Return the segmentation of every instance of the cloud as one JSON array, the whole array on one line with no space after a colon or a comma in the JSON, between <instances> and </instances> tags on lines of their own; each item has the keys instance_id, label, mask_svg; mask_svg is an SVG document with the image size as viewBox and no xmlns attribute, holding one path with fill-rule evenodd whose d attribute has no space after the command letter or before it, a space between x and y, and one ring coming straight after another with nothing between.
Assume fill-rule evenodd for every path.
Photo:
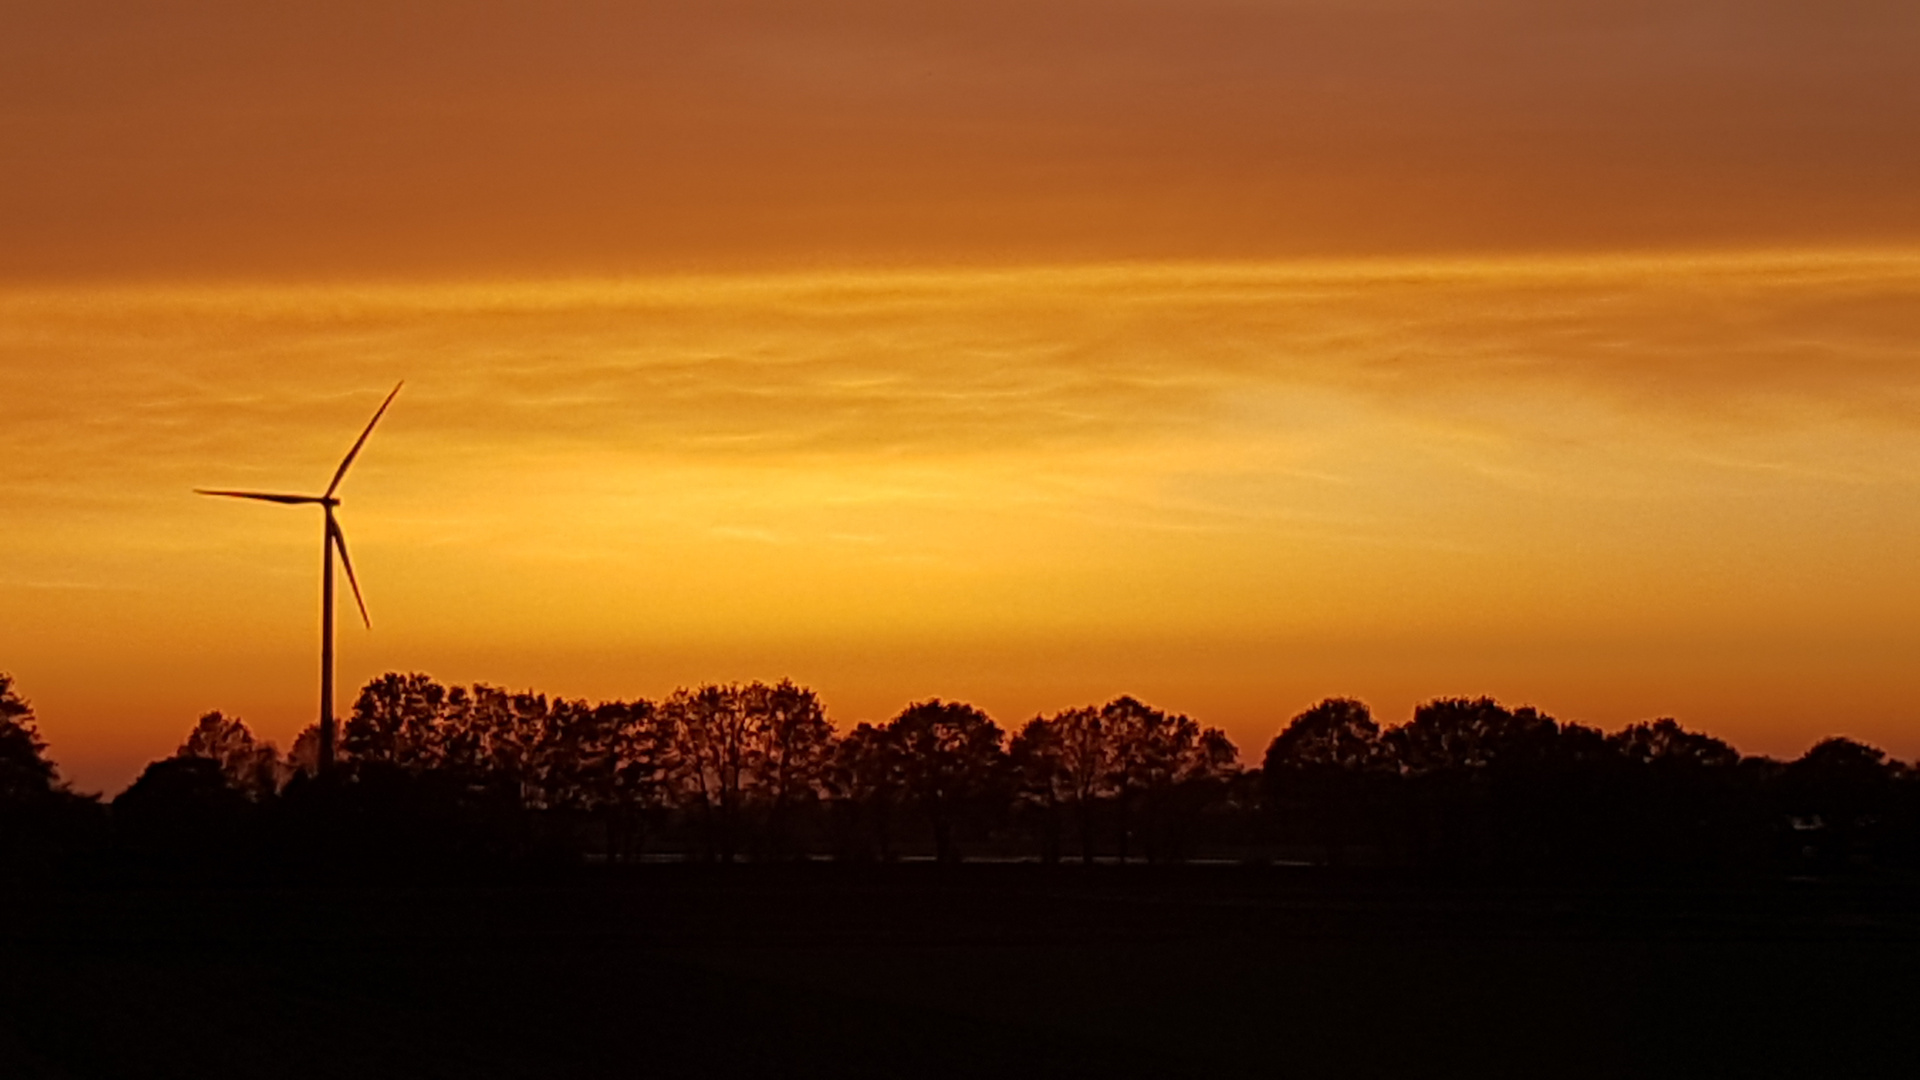
<instances>
[{"instance_id":1,"label":"cloud","mask_svg":"<svg viewBox=\"0 0 1920 1080\"><path fill-rule=\"evenodd\" d=\"M458 455L521 470L606 454L669 462L1026 460L1038 455L1097 456L1129 445L1212 458L1257 446L1258 469L1304 469L1316 439L1355 422L1359 407L1456 439L1681 438L1725 425L1749 430L1832 421L1910 426L1919 397L1920 257L1842 254L1720 258L1154 266L973 273L853 274L338 289L118 290L17 294L0 302L0 389L15 406L3 440L16 464L5 485L49 497L87 472L138 472L173 482L319 485L386 385L404 375L410 384L362 471L379 471L397 455Z\"/></svg>"}]
</instances>

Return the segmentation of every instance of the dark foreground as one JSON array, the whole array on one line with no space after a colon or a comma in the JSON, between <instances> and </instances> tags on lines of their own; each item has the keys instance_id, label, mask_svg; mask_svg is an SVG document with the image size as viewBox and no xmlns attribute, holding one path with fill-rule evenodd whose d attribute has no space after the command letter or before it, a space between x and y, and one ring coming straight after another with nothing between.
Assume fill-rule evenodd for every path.
<instances>
[{"instance_id":1,"label":"dark foreground","mask_svg":"<svg viewBox=\"0 0 1920 1080\"><path fill-rule=\"evenodd\" d=\"M1235 867L819 866L643 867L550 883L452 887L124 888L0 894L0 1077L77 1077L1126 1076L1920 1076L1920 892L1910 884L1826 881L1680 887L1493 886Z\"/></svg>"}]
</instances>

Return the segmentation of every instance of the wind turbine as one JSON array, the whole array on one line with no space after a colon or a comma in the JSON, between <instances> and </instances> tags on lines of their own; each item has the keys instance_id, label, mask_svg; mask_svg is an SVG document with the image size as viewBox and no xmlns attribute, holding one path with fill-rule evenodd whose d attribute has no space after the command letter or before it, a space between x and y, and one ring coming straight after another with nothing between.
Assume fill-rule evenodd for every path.
<instances>
[{"instance_id":1,"label":"wind turbine","mask_svg":"<svg viewBox=\"0 0 1920 1080\"><path fill-rule=\"evenodd\" d=\"M194 489L197 494L257 500L292 505L318 504L324 512L322 598L322 639L318 770L324 775L332 771L335 751L335 721L333 709L334 619L334 553L337 549L365 625L370 629L370 620L351 563L343 533L334 515L340 501L335 494L350 466L405 381L401 381L388 395L339 465L324 493L318 496L227 490Z\"/></svg>"}]
</instances>

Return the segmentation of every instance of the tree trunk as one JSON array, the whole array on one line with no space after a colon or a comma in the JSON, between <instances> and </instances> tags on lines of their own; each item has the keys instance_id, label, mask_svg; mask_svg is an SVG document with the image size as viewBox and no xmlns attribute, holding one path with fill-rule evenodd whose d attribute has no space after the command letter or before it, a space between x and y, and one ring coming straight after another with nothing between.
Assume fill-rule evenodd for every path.
<instances>
[{"instance_id":1,"label":"tree trunk","mask_svg":"<svg viewBox=\"0 0 1920 1080\"><path fill-rule=\"evenodd\" d=\"M958 862L957 854L953 846L950 823L944 817L934 820L934 833L937 861L944 864Z\"/></svg>"}]
</instances>

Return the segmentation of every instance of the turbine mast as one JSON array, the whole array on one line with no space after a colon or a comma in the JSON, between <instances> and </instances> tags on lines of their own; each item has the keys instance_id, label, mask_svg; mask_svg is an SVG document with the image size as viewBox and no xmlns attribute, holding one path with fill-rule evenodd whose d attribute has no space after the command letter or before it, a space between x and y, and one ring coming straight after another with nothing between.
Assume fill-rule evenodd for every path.
<instances>
[{"instance_id":1,"label":"turbine mast","mask_svg":"<svg viewBox=\"0 0 1920 1080\"><path fill-rule=\"evenodd\" d=\"M322 612L322 634L318 772L323 778L333 773L335 756L334 677L334 595L333 536L335 527L331 505L323 504L325 515L323 539Z\"/></svg>"},{"instance_id":2,"label":"turbine mast","mask_svg":"<svg viewBox=\"0 0 1920 1080\"><path fill-rule=\"evenodd\" d=\"M397 384L381 404L339 464L325 492L318 496L218 489L194 489L198 494L255 500L292 505L319 504L323 509L323 544L320 708L317 771L323 776L333 773L337 750L337 726L334 709L334 554L336 546L364 622L370 629L370 619L334 512L339 503L336 492L353 462L404 383Z\"/></svg>"}]
</instances>

